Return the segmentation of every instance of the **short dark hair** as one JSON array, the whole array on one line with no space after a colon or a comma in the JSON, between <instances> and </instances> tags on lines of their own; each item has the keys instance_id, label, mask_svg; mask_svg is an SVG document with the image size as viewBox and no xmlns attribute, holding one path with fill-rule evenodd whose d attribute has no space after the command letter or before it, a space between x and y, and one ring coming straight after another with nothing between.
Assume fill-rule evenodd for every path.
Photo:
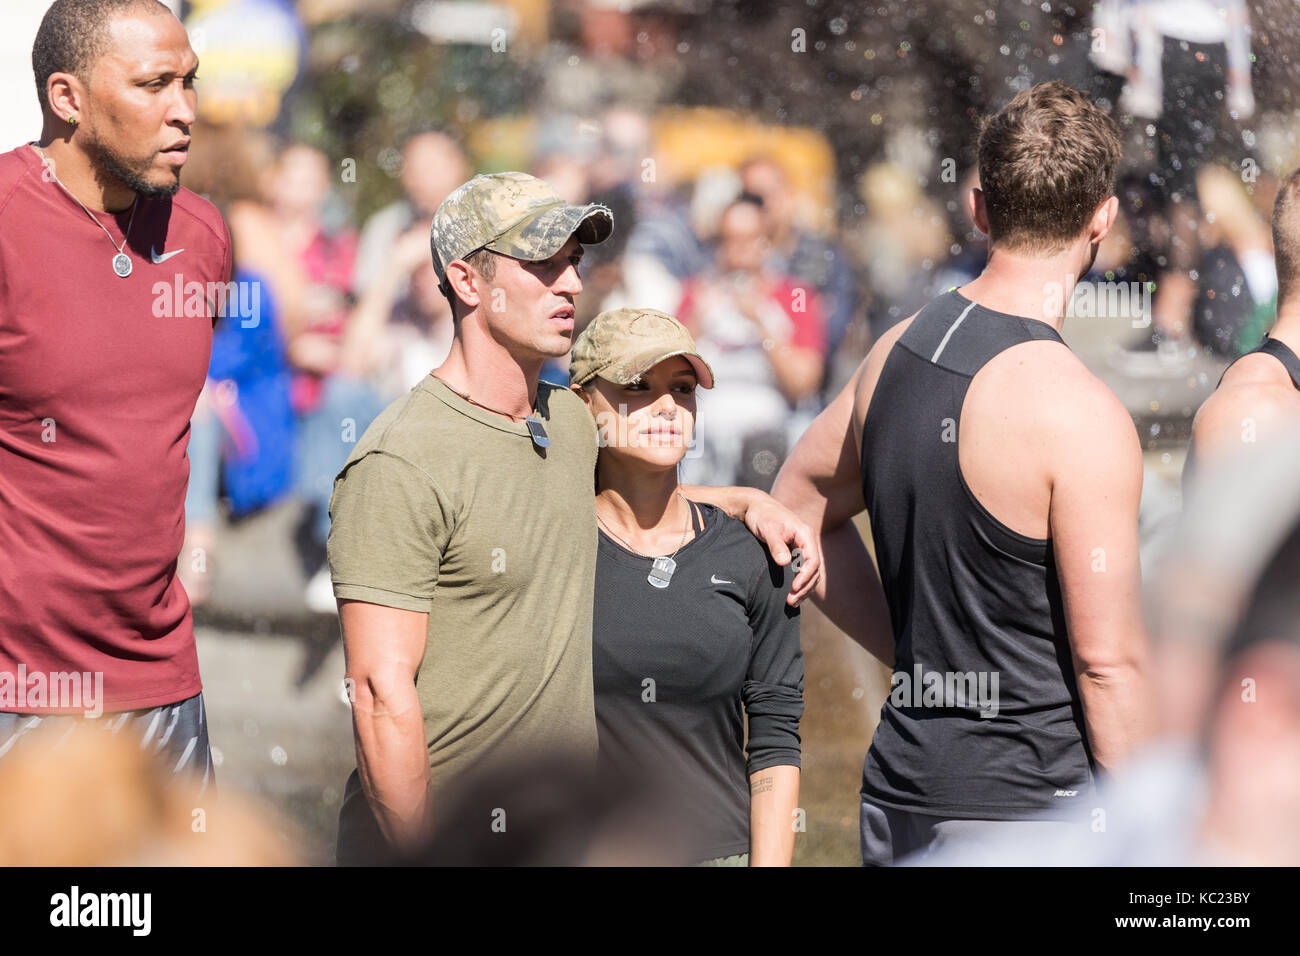
<instances>
[{"instance_id":1,"label":"short dark hair","mask_svg":"<svg viewBox=\"0 0 1300 956\"><path fill-rule=\"evenodd\" d=\"M1290 297L1300 292L1300 167L1287 175L1280 184L1272 213L1271 221L1278 286L1278 304L1283 303Z\"/></svg>"},{"instance_id":2,"label":"short dark hair","mask_svg":"<svg viewBox=\"0 0 1300 956\"><path fill-rule=\"evenodd\" d=\"M49 108L46 91L48 80L55 73L70 73L85 82L95 61L104 51L109 25L117 15L136 8L148 9L155 13L172 13L160 0L55 0L45 14L38 29L32 49L32 63L39 102L43 110Z\"/></svg>"},{"instance_id":3,"label":"short dark hair","mask_svg":"<svg viewBox=\"0 0 1300 956\"><path fill-rule=\"evenodd\" d=\"M1017 94L1004 108L983 123L978 142L979 180L988 219L990 242L1017 251L1055 253L1077 239L1099 206L1113 194L1122 148L1121 132L1114 120L1083 93L1058 80L1037 84Z\"/></svg>"},{"instance_id":4,"label":"short dark hair","mask_svg":"<svg viewBox=\"0 0 1300 956\"><path fill-rule=\"evenodd\" d=\"M494 279L496 272L496 254L485 248L477 250L464 258L464 261L483 277L488 280Z\"/></svg>"},{"instance_id":5,"label":"short dark hair","mask_svg":"<svg viewBox=\"0 0 1300 956\"><path fill-rule=\"evenodd\" d=\"M483 247L461 258L485 279L491 281L496 275L497 254ZM453 320L459 323L459 316L456 312L455 305L459 299L451 288L449 280L444 277L440 290L452 306Z\"/></svg>"}]
</instances>

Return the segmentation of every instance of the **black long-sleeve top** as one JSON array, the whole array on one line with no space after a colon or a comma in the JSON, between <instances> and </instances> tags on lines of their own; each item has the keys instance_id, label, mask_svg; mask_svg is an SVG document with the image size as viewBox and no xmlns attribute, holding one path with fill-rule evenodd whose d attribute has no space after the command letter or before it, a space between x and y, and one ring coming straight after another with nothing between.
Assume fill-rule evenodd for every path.
<instances>
[{"instance_id":1,"label":"black long-sleeve top","mask_svg":"<svg viewBox=\"0 0 1300 956\"><path fill-rule=\"evenodd\" d=\"M660 590L647 581L652 559L638 556L601 531L599 542L593 629L593 665L600 769L623 780L642 779L669 793L686 810L676 816L694 859L702 860L749 851L749 775L769 767L800 764L799 722L803 712L803 662L799 637L799 612L785 603L795 570L778 566L743 524L710 504L697 505L704 527L679 551L669 587ZM745 716L748 720L748 755L745 738Z\"/></svg>"}]
</instances>

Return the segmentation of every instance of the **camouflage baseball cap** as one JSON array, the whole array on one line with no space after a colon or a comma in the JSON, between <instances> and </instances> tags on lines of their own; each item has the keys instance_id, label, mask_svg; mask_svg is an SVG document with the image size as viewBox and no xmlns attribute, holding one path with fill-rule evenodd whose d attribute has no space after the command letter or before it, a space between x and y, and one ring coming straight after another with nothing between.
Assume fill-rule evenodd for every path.
<instances>
[{"instance_id":1,"label":"camouflage baseball cap","mask_svg":"<svg viewBox=\"0 0 1300 956\"><path fill-rule=\"evenodd\" d=\"M431 246L434 266L441 284L445 282L445 265L484 248L519 259L531 261L545 260L557 253L574 233L584 245L602 242L612 233L613 219L609 208L601 204L570 205L542 180L520 172L504 172L476 176L449 194L434 215L431 228Z\"/></svg>"},{"instance_id":2,"label":"camouflage baseball cap","mask_svg":"<svg viewBox=\"0 0 1300 956\"><path fill-rule=\"evenodd\" d=\"M663 360L675 356L685 357L694 369L701 387L713 388L714 380L711 368L697 352L692 336L678 320L662 312L651 309L623 308L603 312L596 316L574 342L570 364L570 383L580 385L597 376L618 384L628 384Z\"/></svg>"}]
</instances>

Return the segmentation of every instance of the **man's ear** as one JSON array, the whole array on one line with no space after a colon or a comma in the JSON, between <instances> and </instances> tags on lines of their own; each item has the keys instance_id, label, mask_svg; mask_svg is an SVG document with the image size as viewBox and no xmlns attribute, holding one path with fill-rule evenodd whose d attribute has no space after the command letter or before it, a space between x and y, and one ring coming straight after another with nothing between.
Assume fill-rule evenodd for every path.
<instances>
[{"instance_id":1,"label":"man's ear","mask_svg":"<svg viewBox=\"0 0 1300 956\"><path fill-rule=\"evenodd\" d=\"M85 99L85 90L80 80L71 73L55 72L48 78L46 85L46 97L51 114L60 121L67 122L71 116L80 119Z\"/></svg>"},{"instance_id":2,"label":"man's ear","mask_svg":"<svg viewBox=\"0 0 1300 956\"><path fill-rule=\"evenodd\" d=\"M967 197L967 210L971 220L979 232L986 237L990 236L987 214L982 190L978 187L972 187Z\"/></svg>"},{"instance_id":3,"label":"man's ear","mask_svg":"<svg viewBox=\"0 0 1300 956\"><path fill-rule=\"evenodd\" d=\"M1118 197L1111 196L1096 209L1089 226L1089 243L1100 243L1114 225L1118 215Z\"/></svg>"},{"instance_id":4,"label":"man's ear","mask_svg":"<svg viewBox=\"0 0 1300 956\"><path fill-rule=\"evenodd\" d=\"M446 280L453 294L458 297L467 306L472 309L477 308L481 301L478 286L479 277L469 265L462 260L458 259L450 262L446 268Z\"/></svg>"},{"instance_id":5,"label":"man's ear","mask_svg":"<svg viewBox=\"0 0 1300 956\"><path fill-rule=\"evenodd\" d=\"M573 384L570 385L570 389L578 394L578 395L589 408L591 407L591 398L586 388L581 385Z\"/></svg>"}]
</instances>

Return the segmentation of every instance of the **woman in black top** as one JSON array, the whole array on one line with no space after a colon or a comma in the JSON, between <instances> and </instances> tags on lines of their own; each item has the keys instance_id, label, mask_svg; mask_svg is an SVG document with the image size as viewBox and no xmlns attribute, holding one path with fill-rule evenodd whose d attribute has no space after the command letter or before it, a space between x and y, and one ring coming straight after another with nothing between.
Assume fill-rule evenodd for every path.
<instances>
[{"instance_id":1,"label":"woman in black top","mask_svg":"<svg viewBox=\"0 0 1300 956\"><path fill-rule=\"evenodd\" d=\"M678 807L673 816L695 862L789 866L794 842L794 816L798 799L803 677L797 610L786 603L794 570L778 566L743 524L710 505L687 501L681 492L676 470L691 442L696 408L695 387L712 387L712 374L684 327L670 316L651 310L623 309L599 314L575 342L570 372L572 385L591 410L601 436L596 478L599 543L593 629L593 666L601 771L626 779L653 777L651 784L669 792Z\"/></svg>"}]
</instances>

